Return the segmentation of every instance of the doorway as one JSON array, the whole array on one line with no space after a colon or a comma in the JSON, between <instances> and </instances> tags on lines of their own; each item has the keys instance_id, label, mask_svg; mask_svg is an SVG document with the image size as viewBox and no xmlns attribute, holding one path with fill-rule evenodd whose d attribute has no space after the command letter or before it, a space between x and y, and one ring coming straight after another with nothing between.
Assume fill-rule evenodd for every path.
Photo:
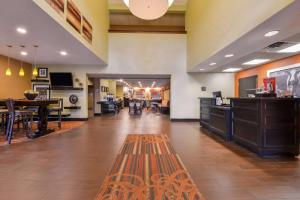
<instances>
[{"instance_id":1,"label":"doorway","mask_svg":"<svg viewBox=\"0 0 300 200\"><path fill-rule=\"evenodd\" d=\"M170 75L110 75L88 74L89 78L94 83L93 92L93 100L89 100L89 109L93 110L94 115L99 115L101 116L110 114L114 115L123 110L127 110L130 115L140 115L144 113L151 112L160 115L170 115L171 89ZM89 98L91 96L89 91Z\"/></svg>"}]
</instances>

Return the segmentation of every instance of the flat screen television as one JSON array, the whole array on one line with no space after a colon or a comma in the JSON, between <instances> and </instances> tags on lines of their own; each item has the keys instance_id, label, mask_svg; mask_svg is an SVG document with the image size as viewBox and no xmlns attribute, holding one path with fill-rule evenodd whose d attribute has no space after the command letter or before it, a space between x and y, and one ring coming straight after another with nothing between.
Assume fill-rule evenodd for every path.
<instances>
[{"instance_id":1,"label":"flat screen television","mask_svg":"<svg viewBox=\"0 0 300 200\"><path fill-rule=\"evenodd\" d=\"M50 78L51 86L54 87L73 87L73 78L72 73L58 73L54 72L56 73L50 73Z\"/></svg>"}]
</instances>

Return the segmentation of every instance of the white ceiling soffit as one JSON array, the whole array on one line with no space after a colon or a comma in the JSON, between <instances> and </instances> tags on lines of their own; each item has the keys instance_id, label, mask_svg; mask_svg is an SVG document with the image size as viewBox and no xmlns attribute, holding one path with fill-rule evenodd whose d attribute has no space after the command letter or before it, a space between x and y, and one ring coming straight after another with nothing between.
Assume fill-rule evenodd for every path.
<instances>
[{"instance_id":1,"label":"white ceiling soffit","mask_svg":"<svg viewBox=\"0 0 300 200\"><path fill-rule=\"evenodd\" d=\"M255 65L251 66L246 66L242 64L250 60L257 59L270 59L269 63L270 62L291 56L296 54L283 54L275 53L271 51L264 49L268 46L274 43L282 41L285 42L300 43L300 11L300 1L295 1L290 5L279 12L258 26L254 29L216 53L206 60L193 68L190 72L222 72L224 69L234 67L245 69L255 67ZM263 37L266 33L273 30L278 30L281 32L275 36L271 37ZM234 56L230 58L223 57L228 54L234 54ZM216 63L216 65L210 66L211 63ZM251 17L250 13L248 17Z\"/></svg>"},{"instance_id":2,"label":"white ceiling soffit","mask_svg":"<svg viewBox=\"0 0 300 200\"><path fill-rule=\"evenodd\" d=\"M149 88L153 86L154 87L165 87L170 85L170 80L168 79L125 79L123 80L133 87L142 87L144 88L149 87Z\"/></svg>"},{"instance_id":3,"label":"white ceiling soffit","mask_svg":"<svg viewBox=\"0 0 300 200\"><path fill-rule=\"evenodd\" d=\"M61 26L31 0L1 0L0 13L1 13L0 24L1 29L0 34L0 54L22 60L26 62L33 63L34 59L34 49L33 45L39 45L38 52L37 61L39 64L60 65L106 65L103 61ZM25 27L28 32L26 35L21 35L16 32L16 28L20 26ZM28 52L28 56L21 56L20 53L21 50L20 45L24 45L26 46L23 50ZM68 56L61 56L59 52L62 50L68 51ZM9 51L6 45L12 45L13 47Z\"/></svg>"},{"instance_id":4,"label":"white ceiling soffit","mask_svg":"<svg viewBox=\"0 0 300 200\"><path fill-rule=\"evenodd\" d=\"M188 0L174 0L174 3L172 4L177 5L186 5L186 4ZM124 1L122 0L109 0L109 4L123 4Z\"/></svg>"}]
</instances>

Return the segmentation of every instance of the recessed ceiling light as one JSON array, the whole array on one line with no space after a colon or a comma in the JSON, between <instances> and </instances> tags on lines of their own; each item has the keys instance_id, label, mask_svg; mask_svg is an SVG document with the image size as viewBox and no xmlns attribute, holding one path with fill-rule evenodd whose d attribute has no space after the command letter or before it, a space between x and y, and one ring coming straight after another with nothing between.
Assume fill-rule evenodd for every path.
<instances>
[{"instance_id":1,"label":"recessed ceiling light","mask_svg":"<svg viewBox=\"0 0 300 200\"><path fill-rule=\"evenodd\" d=\"M243 65L256 65L264 63L270 61L270 59L256 59L243 63Z\"/></svg>"},{"instance_id":2,"label":"recessed ceiling light","mask_svg":"<svg viewBox=\"0 0 300 200\"><path fill-rule=\"evenodd\" d=\"M273 31L268 32L263 36L267 37L271 37L276 35L280 32L276 30Z\"/></svg>"},{"instance_id":3,"label":"recessed ceiling light","mask_svg":"<svg viewBox=\"0 0 300 200\"><path fill-rule=\"evenodd\" d=\"M234 72L239 71L242 69L240 68L229 68L222 71L225 72Z\"/></svg>"},{"instance_id":4,"label":"recessed ceiling light","mask_svg":"<svg viewBox=\"0 0 300 200\"><path fill-rule=\"evenodd\" d=\"M67 56L69 54L65 51L60 51L60 54L63 56Z\"/></svg>"},{"instance_id":5,"label":"recessed ceiling light","mask_svg":"<svg viewBox=\"0 0 300 200\"><path fill-rule=\"evenodd\" d=\"M26 34L27 32L27 30L26 29L22 27L19 27L15 30L19 33L22 34Z\"/></svg>"},{"instance_id":6,"label":"recessed ceiling light","mask_svg":"<svg viewBox=\"0 0 300 200\"><path fill-rule=\"evenodd\" d=\"M199 69L200 71L204 71L206 69Z\"/></svg>"},{"instance_id":7,"label":"recessed ceiling light","mask_svg":"<svg viewBox=\"0 0 300 200\"><path fill-rule=\"evenodd\" d=\"M19 53L23 56L27 56L29 54L25 51L22 51Z\"/></svg>"},{"instance_id":8,"label":"recessed ceiling light","mask_svg":"<svg viewBox=\"0 0 300 200\"><path fill-rule=\"evenodd\" d=\"M216 65L216 63L210 63L210 66L212 66Z\"/></svg>"},{"instance_id":9,"label":"recessed ceiling light","mask_svg":"<svg viewBox=\"0 0 300 200\"><path fill-rule=\"evenodd\" d=\"M234 56L234 54L228 54L224 56L227 58L229 58Z\"/></svg>"},{"instance_id":10,"label":"recessed ceiling light","mask_svg":"<svg viewBox=\"0 0 300 200\"><path fill-rule=\"evenodd\" d=\"M294 45L284 49L277 51L280 53L295 53L300 51L300 43L295 45Z\"/></svg>"}]
</instances>

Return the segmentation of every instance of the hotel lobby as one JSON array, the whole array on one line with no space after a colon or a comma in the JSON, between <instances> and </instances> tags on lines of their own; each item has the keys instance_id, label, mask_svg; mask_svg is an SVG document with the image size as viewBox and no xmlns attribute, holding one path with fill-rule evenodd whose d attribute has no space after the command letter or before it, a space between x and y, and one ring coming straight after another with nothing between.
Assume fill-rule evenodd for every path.
<instances>
[{"instance_id":1,"label":"hotel lobby","mask_svg":"<svg viewBox=\"0 0 300 200\"><path fill-rule=\"evenodd\" d=\"M3 0L1 5L0 62L0 200L116 200L172 200L300 200L300 78L300 1L294 0L63 0Z\"/></svg>"}]
</instances>

